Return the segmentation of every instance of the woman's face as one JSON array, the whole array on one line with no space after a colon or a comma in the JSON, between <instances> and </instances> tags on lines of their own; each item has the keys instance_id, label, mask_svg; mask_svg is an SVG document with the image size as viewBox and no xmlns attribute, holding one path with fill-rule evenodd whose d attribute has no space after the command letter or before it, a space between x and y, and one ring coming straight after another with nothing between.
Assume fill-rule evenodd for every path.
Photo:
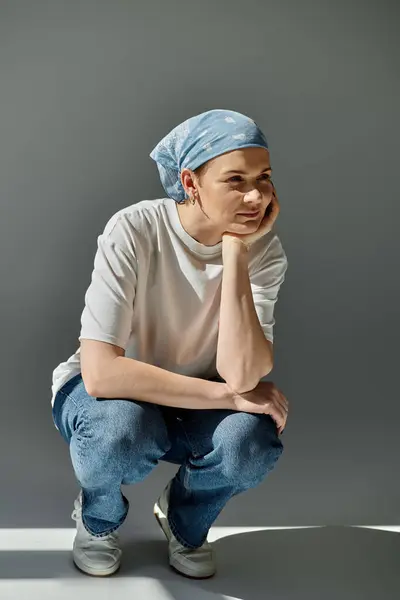
<instances>
[{"instance_id":1,"label":"woman's face","mask_svg":"<svg viewBox=\"0 0 400 600\"><path fill-rule=\"evenodd\" d=\"M250 233L257 229L272 198L273 188L271 177L270 159L268 150L262 148L250 147L230 152L212 159L200 169L199 176L195 173L194 183L198 193L198 200L202 209L209 219L209 223L222 232L227 231L242 234Z\"/></svg>"}]
</instances>

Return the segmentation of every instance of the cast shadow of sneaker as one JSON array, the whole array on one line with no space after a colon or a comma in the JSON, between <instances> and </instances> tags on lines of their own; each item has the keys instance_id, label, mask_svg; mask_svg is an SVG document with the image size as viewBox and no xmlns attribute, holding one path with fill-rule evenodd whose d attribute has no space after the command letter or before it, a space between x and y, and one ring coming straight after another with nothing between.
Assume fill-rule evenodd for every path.
<instances>
[{"instance_id":1,"label":"cast shadow of sneaker","mask_svg":"<svg viewBox=\"0 0 400 600\"><path fill-rule=\"evenodd\" d=\"M400 535L395 533L347 527L325 527L321 528L262 531L234 535L220 539L213 544L217 554L218 573L212 580L194 581L181 578L177 575L168 576L165 571L167 562L165 545L149 547L143 552L140 567L136 557L136 572L150 576L152 569L156 568L153 575L162 579L163 587L174 600L183 600L199 598L200 589L211 594L210 598L233 597L245 600L361 600L394 600L400 597Z\"/></svg>"},{"instance_id":2,"label":"cast shadow of sneaker","mask_svg":"<svg viewBox=\"0 0 400 600\"><path fill-rule=\"evenodd\" d=\"M225 596L249 600L384 600L395 600L400 597L400 534L355 528L337 527L325 528L261 531L232 535L218 540L214 544L217 555L218 572L214 579L206 580L190 580L177 575L169 568L166 541L162 539L122 539L124 554L120 571L108 579L145 581L152 580L160 584L160 591L175 600L222 600ZM24 579L56 579L60 580L82 578L87 580L93 590L97 589L96 578L89 578L74 567L70 551L17 552L0 552L0 578L9 580Z\"/></svg>"}]
</instances>

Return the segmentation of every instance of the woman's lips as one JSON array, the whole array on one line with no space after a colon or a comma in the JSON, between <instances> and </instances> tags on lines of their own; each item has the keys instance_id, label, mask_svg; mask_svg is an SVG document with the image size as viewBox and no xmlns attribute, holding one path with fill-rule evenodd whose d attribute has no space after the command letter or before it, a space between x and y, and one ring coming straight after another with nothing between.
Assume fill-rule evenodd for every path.
<instances>
[{"instance_id":1,"label":"woman's lips","mask_svg":"<svg viewBox=\"0 0 400 600\"><path fill-rule=\"evenodd\" d=\"M238 213L238 215L243 216L249 217L249 218L253 217L254 218L258 216L260 212L260 210L257 210L259 211L244 213Z\"/></svg>"}]
</instances>

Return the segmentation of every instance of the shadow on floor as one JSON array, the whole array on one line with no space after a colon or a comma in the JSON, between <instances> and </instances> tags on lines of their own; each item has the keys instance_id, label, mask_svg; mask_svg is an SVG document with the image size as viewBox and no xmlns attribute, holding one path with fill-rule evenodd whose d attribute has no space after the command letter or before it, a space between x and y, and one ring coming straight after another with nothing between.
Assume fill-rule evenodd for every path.
<instances>
[{"instance_id":1,"label":"shadow on floor","mask_svg":"<svg viewBox=\"0 0 400 600\"><path fill-rule=\"evenodd\" d=\"M261 531L234 535L220 539L214 543L218 561L218 573L215 578L205 581L193 581L180 577L168 568L166 556L166 544L164 540L135 540L123 539L124 561L119 573L105 581L85 576L74 568L70 552L1 552L0 557L0 579L58 580L80 582L87 591L100 589L117 592L122 584L126 591L128 582L134 592L136 580L158 581L161 596L152 592L152 599L161 598L180 600L218 600L227 596L247 600L365 600L394 600L400 597L400 535L396 533L343 527L309 529Z\"/></svg>"}]
</instances>

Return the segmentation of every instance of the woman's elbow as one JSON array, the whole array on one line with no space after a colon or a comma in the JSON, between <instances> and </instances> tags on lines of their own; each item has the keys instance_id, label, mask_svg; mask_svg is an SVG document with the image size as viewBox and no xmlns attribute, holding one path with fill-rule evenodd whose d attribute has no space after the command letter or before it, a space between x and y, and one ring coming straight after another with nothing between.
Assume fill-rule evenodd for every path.
<instances>
[{"instance_id":1,"label":"woman's elbow","mask_svg":"<svg viewBox=\"0 0 400 600\"><path fill-rule=\"evenodd\" d=\"M259 370L255 373L250 373L241 377L239 377L235 374L228 375L224 378L227 384L231 389L237 393L243 393L251 391L255 389L263 378L269 375L273 367L273 363L269 362L264 368Z\"/></svg>"}]
</instances>

